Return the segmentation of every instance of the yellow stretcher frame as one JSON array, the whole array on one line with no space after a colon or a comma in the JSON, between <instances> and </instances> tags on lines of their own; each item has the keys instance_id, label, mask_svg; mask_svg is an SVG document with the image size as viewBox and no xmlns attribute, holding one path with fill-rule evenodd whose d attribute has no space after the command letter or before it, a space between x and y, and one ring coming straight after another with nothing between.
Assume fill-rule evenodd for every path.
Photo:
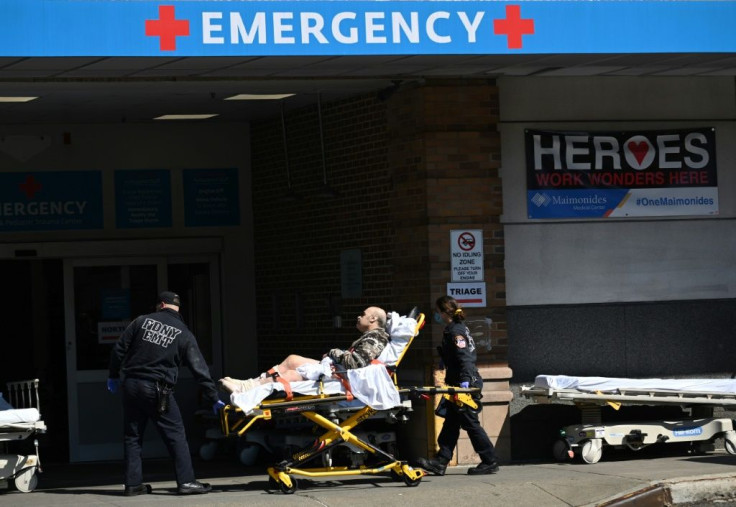
<instances>
[{"instance_id":1,"label":"yellow stretcher frame","mask_svg":"<svg viewBox=\"0 0 736 507\"><path fill-rule=\"evenodd\" d=\"M270 487L286 494L293 494L297 488L294 476L302 476L312 478L329 478L360 475L373 475L389 473L392 478L403 481L409 487L417 487L427 472L416 468L358 437L352 430L364 421L375 415L378 411L368 406L362 407L345 420L336 422L317 412L321 404L349 400L347 395L322 394L303 396L295 395L289 402L282 399L267 399L262 401L259 407L246 416L240 408L227 404L221 411L220 417L222 431L225 436L243 436L257 421L268 420L283 413L293 414L297 413L326 430L313 444L292 454L290 458L267 468ZM417 324L413 334L397 359L396 364L388 370L402 399L429 399L430 395L440 394L451 402L475 410L480 407L471 394L479 392L477 388L431 387L399 388L395 370L425 322L425 316L420 313L417 318ZM344 443L351 444L382 460L378 466L369 467L362 465L358 467L332 466L304 468L303 464Z\"/></svg>"},{"instance_id":2,"label":"yellow stretcher frame","mask_svg":"<svg viewBox=\"0 0 736 507\"><path fill-rule=\"evenodd\" d=\"M299 450L288 459L267 469L270 485L286 494L293 494L296 490L296 481L291 477L294 475L323 478L390 473L393 478L403 480L406 485L412 487L418 485L425 473L422 469L416 469L379 448L363 440L351 431L361 423L376 414L377 410L367 406L361 408L345 420L335 422L316 412L319 404L348 400L348 395L336 395L319 394L310 396L295 395L290 401L276 400L263 400L259 407L246 416L240 408L228 404L221 410L220 417L222 431L225 436L242 436L259 420L269 420L280 412L297 413L326 430L310 447ZM330 466L304 469L301 465L343 443L349 443L383 460L379 466L369 467L363 465L357 468ZM394 384L397 385L395 369L401 361L409 347L425 323L425 315L420 313L417 317L417 323L413 334L397 359L396 363L389 371Z\"/></svg>"}]
</instances>

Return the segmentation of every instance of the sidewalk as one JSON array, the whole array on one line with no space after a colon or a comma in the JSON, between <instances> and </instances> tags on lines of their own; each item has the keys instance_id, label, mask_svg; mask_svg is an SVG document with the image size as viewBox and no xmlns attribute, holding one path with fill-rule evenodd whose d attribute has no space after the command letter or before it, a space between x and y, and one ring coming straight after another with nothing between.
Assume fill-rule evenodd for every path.
<instances>
[{"instance_id":1,"label":"sidewalk","mask_svg":"<svg viewBox=\"0 0 736 507\"><path fill-rule=\"evenodd\" d=\"M171 463L166 460L147 461L144 468L146 478L153 486L154 494L135 497L122 497L122 464L116 463L45 466L36 491L24 494L12 489L0 493L0 504L17 507L68 506L76 507L109 505L122 506L230 506L241 505L280 507L309 505L322 506L428 506L455 502L459 507L484 505L532 507L619 505L708 505L725 500L720 506L729 505L736 506L736 458L721 450L707 455L674 455L651 457L636 455L613 457L592 465L575 462L506 465L495 476L466 476L467 467L450 467L445 477L426 476L417 487L410 487L382 476L357 476L331 480L298 479L298 489L292 496L269 490L265 468L246 468L238 463L225 460L195 463L198 479L213 484L213 491L206 496L176 496Z\"/></svg>"}]
</instances>

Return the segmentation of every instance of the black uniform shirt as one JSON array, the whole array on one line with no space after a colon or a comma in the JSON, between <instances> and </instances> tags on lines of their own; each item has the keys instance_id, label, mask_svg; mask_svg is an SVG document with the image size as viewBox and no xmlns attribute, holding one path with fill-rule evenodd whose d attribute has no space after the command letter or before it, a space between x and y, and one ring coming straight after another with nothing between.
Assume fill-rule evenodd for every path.
<instances>
[{"instance_id":1,"label":"black uniform shirt","mask_svg":"<svg viewBox=\"0 0 736 507\"><path fill-rule=\"evenodd\" d=\"M125 330L111 351L109 378L119 378L121 370L126 377L155 381L162 381L173 386L177 383L179 365L184 364L189 368L202 388L207 399L213 403L218 399L216 387L210 376L209 369L199 349L195 338L186 325L178 312L165 307L163 310L137 317Z\"/></svg>"},{"instance_id":2,"label":"black uniform shirt","mask_svg":"<svg viewBox=\"0 0 736 507\"><path fill-rule=\"evenodd\" d=\"M467 327L462 323L453 322L445 326L441 348L441 354L446 370L446 375L445 382L449 385L458 385L462 382L466 381L472 383L474 378L478 378L478 374L476 366L477 353L474 341Z\"/></svg>"}]
</instances>

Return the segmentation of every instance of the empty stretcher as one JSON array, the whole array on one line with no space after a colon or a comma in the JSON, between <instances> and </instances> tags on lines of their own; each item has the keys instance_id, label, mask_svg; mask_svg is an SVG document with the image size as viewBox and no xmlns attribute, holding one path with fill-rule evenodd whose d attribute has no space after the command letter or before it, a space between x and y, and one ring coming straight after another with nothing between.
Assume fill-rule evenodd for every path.
<instances>
[{"instance_id":1,"label":"empty stretcher","mask_svg":"<svg viewBox=\"0 0 736 507\"><path fill-rule=\"evenodd\" d=\"M0 455L0 487L8 488L10 479L14 481L15 487L22 492L31 492L36 488L38 479L36 473L41 471L41 467L38 449L38 440L34 438L35 455L20 455L8 453L12 442L24 440L46 432L46 426L41 418L38 391L39 379L34 379L7 383L7 401L0 395L0 440L2 451Z\"/></svg>"},{"instance_id":2,"label":"empty stretcher","mask_svg":"<svg viewBox=\"0 0 736 507\"><path fill-rule=\"evenodd\" d=\"M609 424L601 424L601 408L607 405L617 410L623 405L672 405L687 408L699 406L722 407L736 407L736 380L699 378L683 379L640 379L597 377L577 377L561 375L538 375L533 386L522 386L521 394L539 403L572 402L581 410L582 424L568 426L560 430L561 438L554 443L553 456L560 461L578 456L586 463L596 463L601 459L603 447L626 448L637 451L656 443L698 442L702 444L711 443L718 438L723 438L725 450L730 454L736 454L736 434L732 420L728 418L698 418L668 421L644 421Z\"/></svg>"},{"instance_id":3,"label":"empty stretcher","mask_svg":"<svg viewBox=\"0 0 736 507\"><path fill-rule=\"evenodd\" d=\"M453 402L479 408L470 395L478 389L419 387L399 388L396 375L396 369L408 348L423 326L424 314L401 316L394 312L390 314L387 330L391 338L389 343L375 363L363 368L332 372L313 381L292 382L287 386L279 382L268 383L243 393L236 393L231 396L231 403L221 411L221 430L224 435L245 438L263 431L257 428L258 422L301 418L324 430L320 437L308 436L309 442L295 449L282 461L267 469L271 486L288 494L296 490L295 476L314 478L331 478L355 475L387 474L409 486L417 486L425 474L424 470L411 467L407 462L396 459L384 444L392 443L389 433L366 433L357 428L366 421L382 419L392 422L405 420L412 409L412 399L428 399L430 395L439 394L446 396ZM349 464L337 466L333 461L345 447L364 457L359 460L351 459ZM298 435L289 435L293 442L299 442ZM268 434L252 439L266 441Z\"/></svg>"}]
</instances>

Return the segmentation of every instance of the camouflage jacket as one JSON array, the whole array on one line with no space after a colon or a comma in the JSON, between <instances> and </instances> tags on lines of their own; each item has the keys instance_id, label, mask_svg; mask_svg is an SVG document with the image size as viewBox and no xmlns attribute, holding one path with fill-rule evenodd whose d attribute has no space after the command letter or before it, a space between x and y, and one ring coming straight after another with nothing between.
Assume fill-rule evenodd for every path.
<instances>
[{"instance_id":1,"label":"camouflage jacket","mask_svg":"<svg viewBox=\"0 0 736 507\"><path fill-rule=\"evenodd\" d=\"M352 369L366 366L379 356L388 343L389 339L388 333L383 328L378 328L366 332L352 344L350 348L346 351L337 348L329 350L328 355L334 362L342 365L347 369Z\"/></svg>"}]
</instances>

